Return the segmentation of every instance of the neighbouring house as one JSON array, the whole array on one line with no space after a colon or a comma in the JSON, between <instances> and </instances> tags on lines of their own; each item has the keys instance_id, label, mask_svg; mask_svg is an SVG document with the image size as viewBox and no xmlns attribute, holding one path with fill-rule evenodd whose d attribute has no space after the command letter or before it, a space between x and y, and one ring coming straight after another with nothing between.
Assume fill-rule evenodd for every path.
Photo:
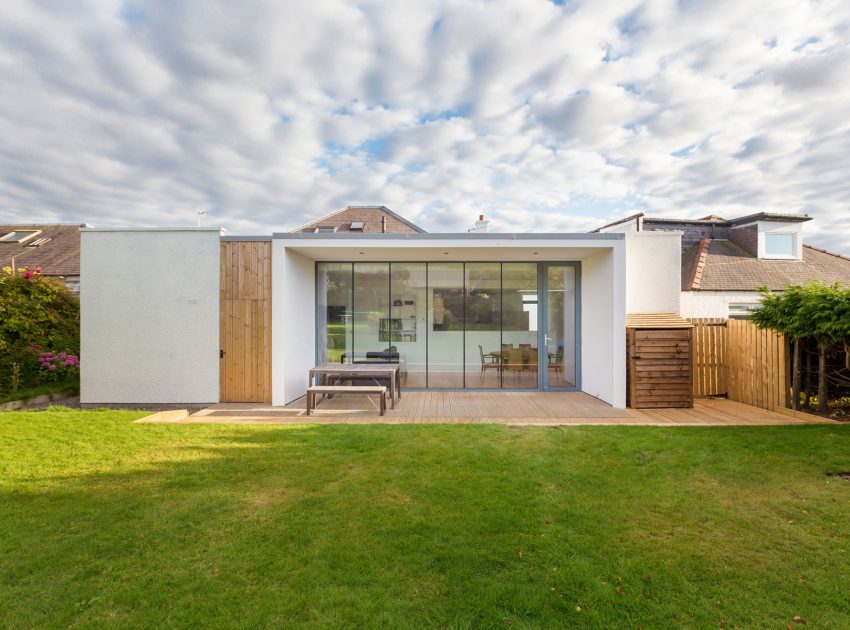
<instances>
[{"instance_id":1,"label":"neighbouring house","mask_svg":"<svg viewBox=\"0 0 850 630\"><path fill-rule=\"evenodd\" d=\"M643 213L633 215L598 229L594 233L649 233L671 231L681 233L681 314L686 317L698 318L744 316L760 303L759 287L766 287L772 291L781 291L787 286L819 281L829 284L837 282L850 288L850 258L806 244L803 239L803 225L812 219L807 215L770 213L763 212L732 219L725 219L714 215L694 220L645 217Z\"/></svg>"},{"instance_id":2,"label":"neighbouring house","mask_svg":"<svg viewBox=\"0 0 850 630\"><path fill-rule=\"evenodd\" d=\"M73 291L78 293L80 282L80 229L87 226L84 224L27 224L23 225L0 225L0 267L26 268L33 271L40 266L42 275L62 280Z\"/></svg>"},{"instance_id":3,"label":"neighbouring house","mask_svg":"<svg viewBox=\"0 0 850 630\"><path fill-rule=\"evenodd\" d=\"M680 312L680 232L602 233L427 233L384 207L347 208L291 232L256 236L225 235L221 229L84 229L82 233L82 351L81 400L83 404L132 404L258 402L284 405L305 395L310 367L326 362L384 360L400 363L404 388L452 390L583 391L617 408L626 406L626 313ZM489 369L500 360L505 369Z\"/></svg>"},{"instance_id":4,"label":"neighbouring house","mask_svg":"<svg viewBox=\"0 0 850 630\"><path fill-rule=\"evenodd\" d=\"M327 215L293 230L297 233L359 233L363 234L376 233L422 233L426 231L384 206L348 206L342 209Z\"/></svg>"}]
</instances>

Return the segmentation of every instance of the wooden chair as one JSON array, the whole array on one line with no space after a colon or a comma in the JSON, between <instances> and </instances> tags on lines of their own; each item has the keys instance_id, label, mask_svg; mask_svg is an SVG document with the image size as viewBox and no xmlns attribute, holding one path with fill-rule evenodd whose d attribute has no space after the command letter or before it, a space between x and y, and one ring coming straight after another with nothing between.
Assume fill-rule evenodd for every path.
<instances>
[{"instance_id":1,"label":"wooden chair","mask_svg":"<svg viewBox=\"0 0 850 630\"><path fill-rule=\"evenodd\" d=\"M502 366L497 356L491 353L484 353L483 348L480 344L479 349L481 364L481 380L484 381L486 370L491 369L500 370Z\"/></svg>"},{"instance_id":2,"label":"wooden chair","mask_svg":"<svg viewBox=\"0 0 850 630\"><path fill-rule=\"evenodd\" d=\"M523 353L521 349L511 347L506 354L503 351L504 369L509 372L513 372L515 377L518 378L520 372L525 369L523 358Z\"/></svg>"}]
</instances>

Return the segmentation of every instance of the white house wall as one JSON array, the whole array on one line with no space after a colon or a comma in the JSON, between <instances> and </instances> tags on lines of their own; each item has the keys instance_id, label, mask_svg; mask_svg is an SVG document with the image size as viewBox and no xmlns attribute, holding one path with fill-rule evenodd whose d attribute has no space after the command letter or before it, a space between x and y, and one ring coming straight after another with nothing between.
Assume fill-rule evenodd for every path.
<instances>
[{"instance_id":1,"label":"white house wall","mask_svg":"<svg viewBox=\"0 0 850 630\"><path fill-rule=\"evenodd\" d=\"M81 402L87 404L112 403L214 403L219 401L219 307L220 229L150 230L104 230L82 229L81 234Z\"/></svg>"},{"instance_id":2,"label":"white house wall","mask_svg":"<svg viewBox=\"0 0 850 630\"><path fill-rule=\"evenodd\" d=\"M284 405L306 394L308 370L315 365L316 346L315 261L303 255L287 249L282 241L274 240L272 247L272 405Z\"/></svg>"},{"instance_id":3,"label":"white house wall","mask_svg":"<svg viewBox=\"0 0 850 630\"><path fill-rule=\"evenodd\" d=\"M581 299L581 369L582 375L581 390L616 407L625 407L625 286L624 252L620 246L582 260Z\"/></svg>"},{"instance_id":4,"label":"white house wall","mask_svg":"<svg viewBox=\"0 0 850 630\"><path fill-rule=\"evenodd\" d=\"M626 232L626 309L627 313L680 312L681 286L681 232L644 232Z\"/></svg>"},{"instance_id":5,"label":"white house wall","mask_svg":"<svg viewBox=\"0 0 850 630\"><path fill-rule=\"evenodd\" d=\"M758 304L761 300L760 294L756 292L732 291L725 292L707 291L689 291L681 293L681 316L692 318L727 318L729 314L729 304Z\"/></svg>"}]
</instances>

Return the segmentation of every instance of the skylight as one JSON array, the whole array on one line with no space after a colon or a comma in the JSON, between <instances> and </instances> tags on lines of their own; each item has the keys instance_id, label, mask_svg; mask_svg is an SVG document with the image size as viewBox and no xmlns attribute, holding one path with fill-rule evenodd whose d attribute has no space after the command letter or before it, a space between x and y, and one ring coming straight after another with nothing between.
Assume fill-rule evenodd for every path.
<instances>
[{"instance_id":1,"label":"skylight","mask_svg":"<svg viewBox=\"0 0 850 630\"><path fill-rule=\"evenodd\" d=\"M315 228L315 232L318 233L333 233L337 230L336 226L319 226Z\"/></svg>"},{"instance_id":2,"label":"skylight","mask_svg":"<svg viewBox=\"0 0 850 630\"><path fill-rule=\"evenodd\" d=\"M352 221L350 228L351 231L363 231L365 226L365 222L363 221L357 220L359 221Z\"/></svg>"},{"instance_id":3,"label":"skylight","mask_svg":"<svg viewBox=\"0 0 850 630\"><path fill-rule=\"evenodd\" d=\"M9 243L22 243L35 236L41 233L41 230L17 230L6 234L0 238L0 242Z\"/></svg>"}]
</instances>

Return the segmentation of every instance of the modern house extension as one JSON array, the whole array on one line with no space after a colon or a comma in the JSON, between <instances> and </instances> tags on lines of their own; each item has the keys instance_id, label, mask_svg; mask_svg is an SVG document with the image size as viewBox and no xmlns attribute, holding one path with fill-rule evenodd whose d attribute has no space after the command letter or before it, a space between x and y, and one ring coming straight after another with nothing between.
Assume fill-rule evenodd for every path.
<instances>
[{"instance_id":1,"label":"modern house extension","mask_svg":"<svg viewBox=\"0 0 850 630\"><path fill-rule=\"evenodd\" d=\"M626 404L626 313L679 312L680 232L567 234L425 233L421 231L318 230L314 228L259 237L226 235L219 229L85 229L82 234L82 357L81 399L84 404L135 404L257 402L285 405L305 395L309 368L325 363L375 361L398 363L404 389L531 391L583 391L617 408Z\"/></svg>"}]
</instances>

